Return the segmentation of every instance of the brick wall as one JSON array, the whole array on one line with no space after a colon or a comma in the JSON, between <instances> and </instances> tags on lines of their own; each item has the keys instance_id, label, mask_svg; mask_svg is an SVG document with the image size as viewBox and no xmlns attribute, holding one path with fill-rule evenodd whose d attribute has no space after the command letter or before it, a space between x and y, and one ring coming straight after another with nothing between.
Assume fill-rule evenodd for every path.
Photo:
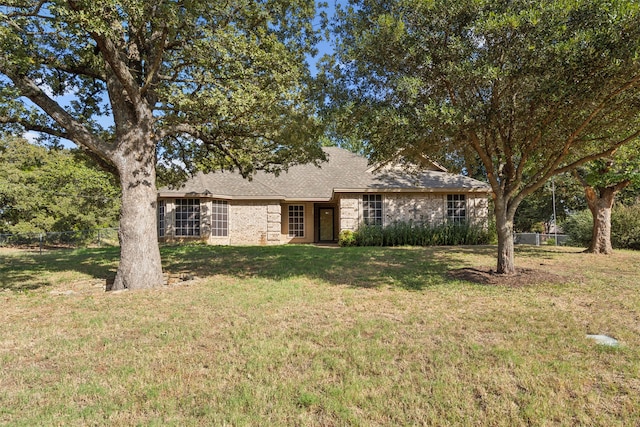
<instances>
[{"instance_id":1,"label":"brick wall","mask_svg":"<svg viewBox=\"0 0 640 427\"><path fill-rule=\"evenodd\" d=\"M238 202L230 202L229 211L229 244L234 245L269 245L280 244L280 228L281 208L278 202L263 201L249 202Z\"/></svg>"},{"instance_id":2,"label":"brick wall","mask_svg":"<svg viewBox=\"0 0 640 427\"><path fill-rule=\"evenodd\" d=\"M174 221L175 205L173 199L166 199L165 241L188 240L204 240L211 244L232 245L273 245L287 243L309 243L315 241L314 203L295 203L305 206L304 222L305 226L305 236L301 238L292 238L288 236L288 204L281 204L276 201L230 201L228 208L228 236L220 237L211 236L211 223L212 201L201 198L201 235L197 237L188 237L176 239L174 235ZM395 221L410 221L440 224L446 219L447 194L439 193L383 193L383 223L387 225ZM340 194L337 212L339 225L336 235L342 230L356 230L362 222L362 193ZM488 199L486 195L471 193L466 195L468 219L477 224L487 224L488 214Z\"/></svg>"},{"instance_id":3,"label":"brick wall","mask_svg":"<svg viewBox=\"0 0 640 427\"><path fill-rule=\"evenodd\" d=\"M395 221L407 222L411 221L423 223L440 224L446 221L447 193L385 193L383 197L383 224L388 225ZM356 230L363 221L363 210L362 193L340 194L340 230ZM468 193L466 197L467 203L467 216L470 221L479 224L486 224L488 217L488 197L484 194Z\"/></svg>"}]
</instances>

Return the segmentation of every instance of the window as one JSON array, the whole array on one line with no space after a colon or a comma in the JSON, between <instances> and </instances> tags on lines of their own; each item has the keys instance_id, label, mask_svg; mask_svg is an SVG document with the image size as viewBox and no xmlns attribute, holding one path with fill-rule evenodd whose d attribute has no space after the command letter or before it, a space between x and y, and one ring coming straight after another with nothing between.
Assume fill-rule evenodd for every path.
<instances>
[{"instance_id":1,"label":"window","mask_svg":"<svg viewBox=\"0 0 640 427\"><path fill-rule=\"evenodd\" d=\"M382 195L377 194L369 195L364 194L363 197L363 220L365 225L382 225Z\"/></svg>"},{"instance_id":2,"label":"window","mask_svg":"<svg viewBox=\"0 0 640 427\"><path fill-rule=\"evenodd\" d=\"M199 199L176 199L175 204L175 236L200 236L200 203Z\"/></svg>"},{"instance_id":3,"label":"window","mask_svg":"<svg viewBox=\"0 0 640 427\"><path fill-rule=\"evenodd\" d=\"M289 205L289 218L288 237L304 237L304 205Z\"/></svg>"},{"instance_id":4,"label":"window","mask_svg":"<svg viewBox=\"0 0 640 427\"><path fill-rule=\"evenodd\" d=\"M447 216L448 220L458 223L466 221L466 196L463 194L455 194L451 195L447 195Z\"/></svg>"},{"instance_id":5,"label":"window","mask_svg":"<svg viewBox=\"0 0 640 427\"><path fill-rule=\"evenodd\" d=\"M163 237L165 236L166 224L165 220L166 210L166 202L165 200L161 200L159 201L158 202L157 208L158 218L158 235L159 237Z\"/></svg>"},{"instance_id":6,"label":"window","mask_svg":"<svg viewBox=\"0 0 640 427\"><path fill-rule=\"evenodd\" d=\"M220 200L213 200L212 217L212 236L221 237L228 236L228 202Z\"/></svg>"}]
</instances>

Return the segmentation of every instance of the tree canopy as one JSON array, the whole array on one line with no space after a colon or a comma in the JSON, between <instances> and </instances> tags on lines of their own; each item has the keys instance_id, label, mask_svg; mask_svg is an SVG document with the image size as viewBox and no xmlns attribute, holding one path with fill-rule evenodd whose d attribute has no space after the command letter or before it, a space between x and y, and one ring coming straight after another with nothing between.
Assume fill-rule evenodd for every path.
<instances>
[{"instance_id":1,"label":"tree canopy","mask_svg":"<svg viewBox=\"0 0 640 427\"><path fill-rule=\"evenodd\" d=\"M122 193L122 210L120 224L121 258L114 288L137 288L161 285L162 275L156 236L156 163L188 172L235 167L248 176L257 168L276 172L292 164L311 161L323 157L317 138L320 128L313 105L309 101L305 55L313 51L316 35L311 22L315 15L315 3L301 0L267 0L259 2L244 0L214 1L72 0L7 0L0 2L0 123L16 132L27 130L41 132L52 138L66 138L85 148L95 159L118 175Z\"/></svg>"},{"instance_id":2,"label":"tree canopy","mask_svg":"<svg viewBox=\"0 0 640 427\"><path fill-rule=\"evenodd\" d=\"M226 2L124 1L101 1L12 1L0 3L2 59L1 72L10 79L3 79L1 87L0 122L74 141L101 155L107 163L122 123L128 119L127 112L115 107L118 102L147 104L154 114L153 125L161 160L192 171L199 167L237 167L248 174L257 169L279 170L294 162L312 160L318 157L317 145L311 135L318 131L304 82L308 74L303 55L312 51L315 37L311 22L315 9L309 2L282 0L255 2L239 0Z\"/></svg>"},{"instance_id":3,"label":"tree canopy","mask_svg":"<svg viewBox=\"0 0 640 427\"><path fill-rule=\"evenodd\" d=\"M119 188L112 175L100 170L85 154L78 150L60 149L48 149L42 146L32 144L21 138L0 139L0 232L5 233L38 232L58 232L116 226L120 206L119 201Z\"/></svg>"},{"instance_id":4,"label":"tree canopy","mask_svg":"<svg viewBox=\"0 0 640 427\"><path fill-rule=\"evenodd\" d=\"M399 155L426 154L438 156L457 153L471 163L480 162L493 189L498 235L498 273L514 273L512 230L515 211L524 198L542 186L550 177L612 152L640 135L640 6L636 1L571 0L533 2L522 0L499 2L489 0L433 1L409 0L354 0L339 10L333 29L336 39L336 54L325 62L324 70L330 110L346 134L357 134L370 145L373 157L387 158Z\"/></svg>"}]
</instances>

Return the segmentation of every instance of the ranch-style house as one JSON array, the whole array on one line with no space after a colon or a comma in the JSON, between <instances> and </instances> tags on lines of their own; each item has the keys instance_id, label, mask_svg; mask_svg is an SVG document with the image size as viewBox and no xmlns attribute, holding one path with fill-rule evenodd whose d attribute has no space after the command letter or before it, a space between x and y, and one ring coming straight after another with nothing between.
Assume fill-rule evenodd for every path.
<instances>
[{"instance_id":1,"label":"ranch-style house","mask_svg":"<svg viewBox=\"0 0 640 427\"><path fill-rule=\"evenodd\" d=\"M488 197L491 190L488 184L462 175L448 173L445 169L432 162L422 168L395 165L371 166L366 158L337 147L324 148L328 160L317 166L311 164L294 166L277 176L259 171L250 181L235 172L198 173L179 189L161 188L158 194L158 219L159 237L161 241L177 241L199 239L211 244L230 245L275 245L289 243L309 243L336 242L341 230L356 230L360 224L387 225L397 221L409 221L436 224L448 221L468 221L485 225L488 217Z\"/></svg>"}]
</instances>

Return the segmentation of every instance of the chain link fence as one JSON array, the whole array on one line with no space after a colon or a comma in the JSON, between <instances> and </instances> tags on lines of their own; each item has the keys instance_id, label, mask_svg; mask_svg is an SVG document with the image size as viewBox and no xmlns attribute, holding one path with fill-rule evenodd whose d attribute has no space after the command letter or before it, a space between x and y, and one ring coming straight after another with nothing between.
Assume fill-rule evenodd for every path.
<instances>
[{"instance_id":1,"label":"chain link fence","mask_svg":"<svg viewBox=\"0 0 640 427\"><path fill-rule=\"evenodd\" d=\"M514 244L523 244L540 246L541 245L549 245L566 246L568 239L568 235L562 234L533 233L532 233L514 233Z\"/></svg>"},{"instance_id":2,"label":"chain link fence","mask_svg":"<svg viewBox=\"0 0 640 427\"><path fill-rule=\"evenodd\" d=\"M59 232L0 234L0 247L12 247L30 249L35 249L41 251L45 249L94 247L115 246L119 245L117 228L104 228L101 229Z\"/></svg>"}]
</instances>

